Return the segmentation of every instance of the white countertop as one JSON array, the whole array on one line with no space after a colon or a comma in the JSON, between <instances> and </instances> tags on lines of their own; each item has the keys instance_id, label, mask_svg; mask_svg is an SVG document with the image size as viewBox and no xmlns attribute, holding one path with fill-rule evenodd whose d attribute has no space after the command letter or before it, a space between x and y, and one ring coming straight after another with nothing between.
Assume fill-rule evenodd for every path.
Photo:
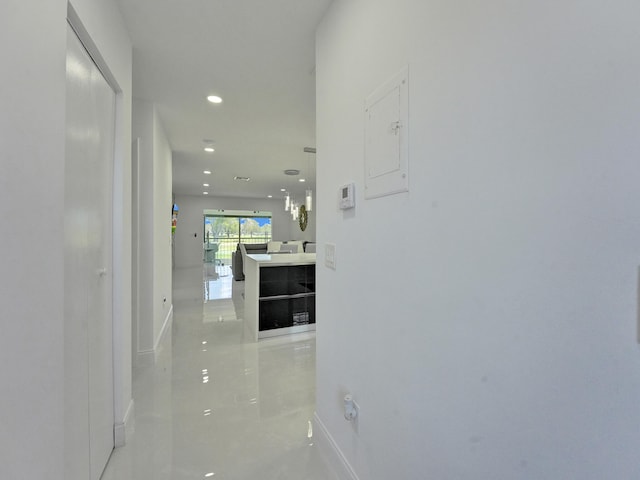
<instances>
[{"instance_id":1,"label":"white countertop","mask_svg":"<svg viewBox=\"0 0 640 480\"><path fill-rule=\"evenodd\" d=\"M245 257L248 259L254 261L260 266L298 265L311 264L315 264L316 260L316 253L298 253L294 254L284 253L278 253L276 254L250 254Z\"/></svg>"}]
</instances>

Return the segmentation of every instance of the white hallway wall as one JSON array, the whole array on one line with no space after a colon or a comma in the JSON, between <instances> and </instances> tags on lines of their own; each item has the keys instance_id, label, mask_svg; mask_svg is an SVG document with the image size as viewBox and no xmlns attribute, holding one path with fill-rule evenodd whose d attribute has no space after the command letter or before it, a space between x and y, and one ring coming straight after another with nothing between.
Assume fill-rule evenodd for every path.
<instances>
[{"instance_id":1,"label":"white hallway wall","mask_svg":"<svg viewBox=\"0 0 640 480\"><path fill-rule=\"evenodd\" d=\"M3 106L0 118L0 142L3 148L0 179L0 199L7 208L0 229L2 241L2 273L0 277L0 295L3 307L3 332L0 339L0 382L3 386L0 402L0 478L47 478L58 480L65 478L65 462L82 462L65 436L65 425L75 420L64 413L65 397L82 394L64 383L74 365L64 364L65 320L63 316L63 240L65 137L65 74L67 1L9 0L2 4L0 36L4 72L0 97ZM131 48L126 30L115 4L108 0L73 0L73 5L96 49L119 87L114 202L114 280L116 422L122 422L131 400L130 305L130 184ZM43 242L47 248L34 248Z\"/></svg>"},{"instance_id":2,"label":"white hallway wall","mask_svg":"<svg viewBox=\"0 0 640 480\"><path fill-rule=\"evenodd\" d=\"M136 98L133 103L133 138L140 138L139 179L140 224L139 229L139 315L137 329L138 345L136 350L140 353L148 353L155 350L164 328L170 320L172 309L171 236L172 186L172 152L154 105Z\"/></svg>"},{"instance_id":3,"label":"white hallway wall","mask_svg":"<svg viewBox=\"0 0 640 480\"><path fill-rule=\"evenodd\" d=\"M638 2L490 2L430 0L335 0L317 33L318 241L337 245L337 270L318 267L317 416L360 479L446 479L637 478L640 465L637 448L640 443L640 354L636 340L640 238L640 134ZM372 200L364 200L363 99L408 63L410 67L410 192ZM339 184L356 181L356 210L342 213L333 202ZM350 391L362 409L357 432L343 419L341 398ZM386 251L399 261L382 262Z\"/></svg>"},{"instance_id":4,"label":"white hallway wall","mask_svg":"<svg viewBox=\"0 0 640 480\"><path fill-rule=\"evenodd\" d=\"M293 222L291 215L284 211L284 204L282 200L247 198L204 196L192 196L176 195L175 200L179 207L179 212L175 240L175 267L189 267L202 265L203 255L203 210L208 209L241 210L256 211L272 211L272 236L274 240L305 240L312 241L315 237L315 216L309 215L309 226L305 232L301 232L297 223Z\"/></svg>"}]
</instances>

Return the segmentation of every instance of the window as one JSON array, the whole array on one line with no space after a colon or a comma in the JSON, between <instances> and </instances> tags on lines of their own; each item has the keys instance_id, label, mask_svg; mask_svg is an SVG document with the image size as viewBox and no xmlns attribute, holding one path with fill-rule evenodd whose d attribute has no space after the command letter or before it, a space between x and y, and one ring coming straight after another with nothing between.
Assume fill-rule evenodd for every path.
<instances>
[{"instance_id":1,"label":"window","mask_svg":"<svg viewBox=\"0 0 640 480\"><path fill-rule=\"evenodd\" d=\"M205 252L215 252L205 257L205 261L228 265L231 265L231 254L236 250L238 242L249 243L265 243L271 241L272 235L271 212L252 211L221 211L210 210L204 212L204 234Z\"/></svg>"}]
</instances>

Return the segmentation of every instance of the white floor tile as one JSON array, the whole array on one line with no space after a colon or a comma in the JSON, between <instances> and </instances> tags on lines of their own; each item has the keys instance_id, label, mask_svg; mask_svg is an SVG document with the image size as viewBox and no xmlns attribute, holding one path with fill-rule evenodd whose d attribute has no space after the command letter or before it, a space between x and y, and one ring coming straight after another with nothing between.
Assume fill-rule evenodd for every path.
<instances>
[{"instance_id":1,"label":"white floor tile","mask_svg":"<svg viewBox=\"0 0 640 480\"><path fill-rule=\"evenodd\" d=\"M213 280L205 265L204 274L202 269L179 269L174 272L174 318L172 327L164 338L155 364L138 367L134 373L134 432L124 447L115 450L103 476L103 480L179 480L183 479L242 480L323 480L335 478L321 458L315 446L311 427L315 400L315 335L309 334L264 340L257 343L248 343L242 318L244 282L236 282L223 270Z\"/></svg>"}]
</instances>

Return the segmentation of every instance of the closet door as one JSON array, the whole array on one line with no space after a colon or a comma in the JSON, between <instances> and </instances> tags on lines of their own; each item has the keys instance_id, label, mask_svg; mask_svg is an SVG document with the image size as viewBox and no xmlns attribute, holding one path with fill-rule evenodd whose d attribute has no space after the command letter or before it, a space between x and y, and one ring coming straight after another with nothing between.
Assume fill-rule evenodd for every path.
<instances>
[{"instance_id":1,"label":"closet door","mask_svg":"<svg viewBox=\"0 0 640 480\"><path fill-rule=\"evenodd\" d=\"M67 44L67 150L65 172L65 339L68 358L66 365L71 380L67 385L67 396L74 408L68 413L77 424L73 431L73 444L79 445L84 437L85 446L79 447L76 474L95 480L99 479L114 447L114 411L112 291L112 208L115 113L115 94L92 60L73 30L69 26Z\"/></svg>"}]
</instances>

